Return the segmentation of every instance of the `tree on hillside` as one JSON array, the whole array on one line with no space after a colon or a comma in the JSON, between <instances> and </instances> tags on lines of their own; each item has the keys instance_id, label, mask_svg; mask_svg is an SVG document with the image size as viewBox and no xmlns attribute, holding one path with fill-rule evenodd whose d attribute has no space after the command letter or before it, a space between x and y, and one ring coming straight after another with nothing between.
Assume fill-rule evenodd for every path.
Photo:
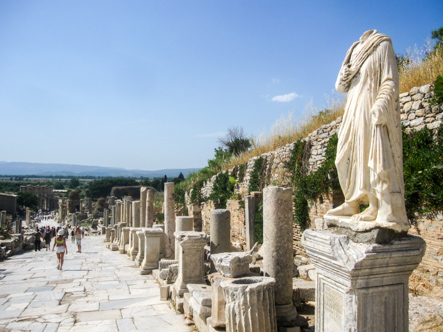
<instances>
[{"instance_id":1,"label":"tree on hillside","mask_svg":"<svg viewBox=\"0 0 443 332\"><path fill-rule=\"evenodd\" d=\"M234 127L228 129L228 132L224 138L220 138L219 141L222 145L227 151L235 156L237 156L242 153L248 150L251 146L250 139L245 137L244 133L243 128Z\"/></svg>"},{"instance_id":2,"label":"tree on hillside","mask_svg":"<svg viewBox=\"0 0 443 332\"><path fill-rule=\"evenodd\" d=\"M442 27L437 30L433 30L431 33L432 35L432 39L437 39L436 46L437 49L443 45L443 27Z\"/></svg>"},{"instance_id":3,"label":"tree on hillside","mask_svg":"<svg viewBox=\"0 0 443 332\"><path fill-rule=\"evenodd\" d=\"M62 190L65 189L63 183L59 182L56 182L54 185L54 189L58 190Z\"/></svg>"}]
</instances>

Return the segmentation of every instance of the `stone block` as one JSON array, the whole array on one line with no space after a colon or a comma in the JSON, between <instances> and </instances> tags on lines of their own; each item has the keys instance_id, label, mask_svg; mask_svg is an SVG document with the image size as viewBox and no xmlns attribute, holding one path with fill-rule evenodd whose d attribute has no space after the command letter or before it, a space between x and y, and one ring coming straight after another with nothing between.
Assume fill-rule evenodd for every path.
<instances>
[{"instance_id":1,"label":"stone block","mask_svg":"<svg viewBox=\"0 0 443 332\"><path fill-rule=\"evenodd\" d=\"M167 285L163 286L161 286L160 289L160 300L163 301L167 301L169 298L169 286Z\"/></svg>"},{"instance_id":2,"label":"stone block","mask_svg":"<svg viewBox=\"0 0 443 332\"><path fill-rule=\"evenodd\" d=\"M304 302L315 301L315 284L317 284L313 281L309 281L297 278L293 278L293 297L294 303L300 304L298 303Z\"/></svg>"},{"instance_id":3,"label":"stone block","mask_svg":"<svg viewBox=\"0 0 443 332\"><path fill-rule=\"evenodd\" d=\"M244 252L237 252L233 253L223 253L210 255L212 260L217 271L221 273L225 277L235 278L243 276L250 272L249 265L252 261L252 255L248 253Z\"/></svg>"},{"instance_id":4,"label":"stone block","mask_svg":"<svg viewBox=\"0 0 443 332\"><path fill-rule=\"evenodd\" d=\"M278 332L301 332L301 331L300 327L296 326L294 327L279 327Z\"/></svg>"},{"instance_id":5,"label":"stone block","mask_svg":"<svg viewBox=\"0 0 443 332\"><path fill-rule=\"evenodd\" d=\"M303 265L298 267L299 277L305 280L310 280L308 273L309 271L314 269L315 271L315 267L313 264L309 264L307 265Z\"/></svg>"},{"instance_id":6,"label":"stone block","mask_svg":"<svg viewBox=\"0 0 443 332\"><path fill-rule=\"evenodd\" d=\"M190 300L192 297L190 293L185 293L183 297L184 302L183 306L184 314L184 318L192 320L193 316L192 308L189 304Z\"/></svg>"},{"instance_id":7,"label":"stone block","mask_svg":"<svg viewBox=\"0 0 443 332\"><path fill-rule=\"evenodd\" d=\"M211 308L212 304L211 293L211 286L200 284L188 284L187 286L188 290L191 295L200 305Z\"/></svg>"}]
</instances>

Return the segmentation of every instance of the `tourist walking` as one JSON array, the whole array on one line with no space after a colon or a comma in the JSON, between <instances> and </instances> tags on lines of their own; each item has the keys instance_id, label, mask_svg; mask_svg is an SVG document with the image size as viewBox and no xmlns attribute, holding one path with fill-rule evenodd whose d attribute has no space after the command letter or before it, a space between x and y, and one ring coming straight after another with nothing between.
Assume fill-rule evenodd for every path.
<instances>
[{"instance_id":1,"label":"tourist walking","mask_svg":"<svg viewBox=\"0 0 443 332\"><path fill-rule=\"evenodd\" d=\"M45 236L44 234L45 245L46 251L50 250L50 244L51 240L52 236L51 238L51 233L49 229L50 228L46 229Z\"/></svg>"},{"instance_id":2,"label":"tourist walking","mask_svg":"<svg viewBox=\"0 0 443 332\"><path fill-rule=\"evenodd\" d=\"M56 253L58 261L57 270L62 270L64 259L65 252L67 255L68 253L66 242L66 240L64 237L64 232L63 230L59 230L58 235L55 239L52 251L54 251L55 247L57 248Z\"/></svg>"},{"instance_id":3,"label":"tourist walking","mask_svg":"<svg viewBox=\"0 0 443 332\"><path fill-rule=\"evenodd\" d=\"M35 251L39 250L40 252L41 248L41 242L42 234L37 227L36 231L35 235L34 233L35 239L34 237L35 241Z\"/></svg>"},{"instance_id":4,"label":"tourist walking","mask_svg":"<svg viewBox=\"0 0 443 332\"><path fill-rule=\"evenodd\" d=\"M73 230L72 228L71 232L70 236L71 234L71 240L73 244L75 241L74 232L74 228Z\"/></svg>"},{"instance_id":5,"label":"tourist walking","mask_svg":"<svg viewBox=\"0 0 443 332\"><path fill-rule=\"evenodd\" d=\"M83 231L79 228L81 227L77 226L75 231L74 234L77 246L78 246L78 250L77 252L81 253L81 241L84 236Z\"/></svg>"}]
</instances>

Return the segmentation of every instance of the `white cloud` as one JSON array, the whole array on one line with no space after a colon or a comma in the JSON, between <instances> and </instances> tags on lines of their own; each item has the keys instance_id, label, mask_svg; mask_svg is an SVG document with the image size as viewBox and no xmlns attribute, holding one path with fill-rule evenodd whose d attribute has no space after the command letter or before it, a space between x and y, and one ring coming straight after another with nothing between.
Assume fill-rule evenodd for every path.
<instances>
[{"instance_id":1,"label":"white cloud","mask_svg":"<svg viewBox=\"0 0 443 332\"><path fill-rule=\"evenodd\" d=\"M293 100L298 97L299 97L297 93L294 92L283 95L278 95L272 98L272 101L281 102L289 102Z\"/></svg>"}]
</instances>

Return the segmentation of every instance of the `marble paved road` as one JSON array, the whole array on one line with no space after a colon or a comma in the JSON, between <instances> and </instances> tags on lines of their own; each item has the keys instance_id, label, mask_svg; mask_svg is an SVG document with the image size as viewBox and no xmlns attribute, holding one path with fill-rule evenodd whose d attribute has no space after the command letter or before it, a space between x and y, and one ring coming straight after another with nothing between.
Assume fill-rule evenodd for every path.
<instances>
[{"instance_id":1,"label":"marble paved road","mask_svg":"<svg viewBox=\"0 0 443 332\"><path fill-rule=\"evenodd\" d=\"M142 276L128 256L105 248L104 236L86 236L82 242L82 253L77 253L75 244L68 238L68 252L62 272L56 269L57 262L55 252L43 250L37 252L28 251L10 258L0 263L0 331L107 331L135 331L166 332L170 331L179 332L193 330L184 324L183 316L177 315L168 301L160 301L159 286L151 276Z\"/></svg>"}]
</instances>

